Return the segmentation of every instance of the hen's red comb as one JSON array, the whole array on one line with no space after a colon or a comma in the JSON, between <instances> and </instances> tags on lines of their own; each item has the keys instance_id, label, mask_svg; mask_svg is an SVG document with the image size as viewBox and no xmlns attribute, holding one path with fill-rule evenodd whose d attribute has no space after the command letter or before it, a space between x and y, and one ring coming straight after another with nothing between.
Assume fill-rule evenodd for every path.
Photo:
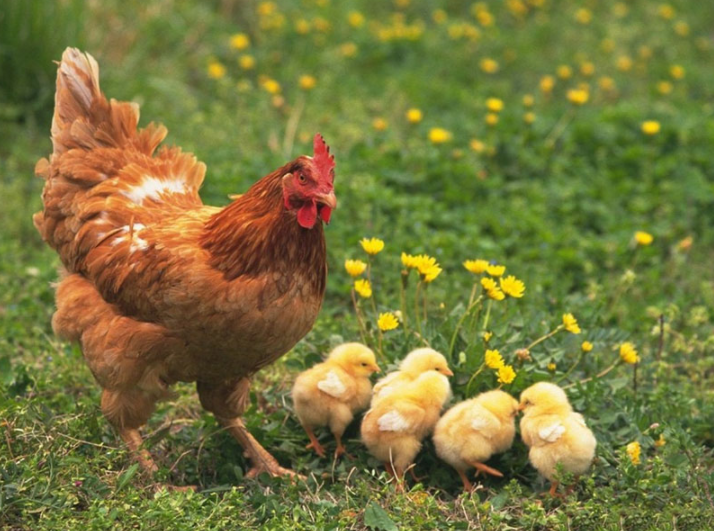
<instances>
[{"instance_id":1,"label":"hen's red comb","mask_svg":"<svg viewBox=\"0 0 714 531\"><path fill-rule=\"evenodd\" d=\"M318 170L323 175L328 175L332 181L333 175L333 170L335 165L334 158L329 152L329 148L325 142L323 137L318 133L314 136L313 149L314 150L313 159L314 163Z\"/></svg>"}]
</instances>

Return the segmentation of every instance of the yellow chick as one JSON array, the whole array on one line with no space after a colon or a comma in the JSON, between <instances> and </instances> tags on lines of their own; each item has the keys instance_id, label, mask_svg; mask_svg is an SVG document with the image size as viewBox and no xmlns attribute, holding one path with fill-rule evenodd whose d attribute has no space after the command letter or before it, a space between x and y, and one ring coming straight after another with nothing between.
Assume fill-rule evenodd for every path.
<instances>
[{"instance_id":1,"label":"yellow chick","mask_svg":"<svg viewBox=\"0 0 714 531\"><path fill-rule=\"evenodd\" d=\"M342 435L353 418L355 413L366 408L370 400L372 388L369 378L371 374L380 371L373 351L360 343L346 343L335 348L325 361L300 374L294 383L292 394L295 411L311 442L305 448L312 448L321 457L325 457L325 450L316 438L313 429L328 425L337 442L335 458L347 452L342 443Z\"/></svg>"},{"instance_id":2,"label":"yellow chick","mask_svg":"<svg viewBox=\"0 0 714 531\"><path fill-rule=\"evenodd\" d=\"M555 496L558 484L554 479L557 464L561 464L564 470L577 476L587 471L593 461L597 442L591 430L587 427L583 416L573 411L565 392L554 383L540 382L523 391L521 395L519 409L523 411L524 415L520 422L521 436L526 445L530 447L529 458L532 465L551 482L550 496ZM567 493L573 490L571 485Z\"/></svg>"},{"instance_id":3,"label":"yellow chick","mask_svg":"<svg viewBox=\"0 0 714 531\"><path fill-rule=\"evenodd\" d=\"M518 411L518 401L506 392L498 390L494 390L480 394L474 398L455 405L445 413L436 425L433 438L437 455L456 469L463 483L464 490L472 490L473 486L466 476L466 469L473 467L477 470L476 475L482 472L503 478L502 473L484 464L493 454L500 453L511 447L515 434L515 417Z\"/></svg>"},{"instance_id":4,"label":"yellow chick","mask_svg":"<svg viewBox=\"0 0 714 531\"><path fill-rule=\"evenodd\" d=\"M440 413L451 392L447 377L442 373L432 370L424 373L412 382L400 386L381 399L366 413L361 426L362 440L372 455L384 463L388 473L397 479L397 488L401 490L404 473L413 462L422 445L422 441L433 429L439 418Z\"/></svg>"},{"instance_id":5,"label":"yellow chick","mask_svg":"<svg viewBox=\"0 0 714 531\"><path fill-rule=\"evenodd\" d=\"M436 351L430 348L419 348L409 353L401 362L398 371L391 372L377 382L374 387L371 405L373 407L378 400L388 395L398 387L403 384L412 382L422 374L429 370L433 370L447 376L452 376L453 372L449 369L447 361L443 355Z\"/></svg>"}]
</instances>

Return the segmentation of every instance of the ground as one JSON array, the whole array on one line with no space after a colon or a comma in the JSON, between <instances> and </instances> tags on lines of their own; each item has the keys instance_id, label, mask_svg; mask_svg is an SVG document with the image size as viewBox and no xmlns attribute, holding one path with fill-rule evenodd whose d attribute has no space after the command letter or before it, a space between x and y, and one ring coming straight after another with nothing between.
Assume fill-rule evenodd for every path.
<instances>
[{"instance_id":1,"label":"ground","mask_svg":"<svg viewBox=\"0 0 714 531\"><path fill-rule=\"evenodd\" d=\"M472 3L397 0L388 2L317 0L266 2L162 0L147 7L139 1L88 3L71 0L23 14L20 0L12 0L0 25L0 42L15 53L3 57L0 110L0 372L0 526L4 529L317 529L711 529L714 518L714 357L714 250L714 124L711 21L714 4L686 2L524 0ZM253 433L282 463L308 476L307 482L242 478L248 465L234 441L200 408L193 386L179 385L177 399L162 404L145 430L160 466L159 478L144 477L99 411L99 391L77 348L53 337L50 324L58 260L32 227L31 214L41 208L41 181L32 176L35 161L49 152L53 63L66 45L81 45L99 60L103 90L111 97L140 103L143 124L159 120L170 129L168 141L194 153L208 165L203 201L220 205L296 155L310 152L311 135L321 131L335 154L338 206L326 231L330 271L325 305L314 329L290 354L258 375L246 419ZM523 442L490 462L506 476L487 480L472 494L461 494L459 477L437 459L429 440L415 463L423 482L396 494L379 464L360 445L356 422L345 438L354 460L319 459L303 448L307 440L292 411L289 393L295 374L317 362L337 342L365 339L377 350L386 369L419 344L420 336L451 359L455 401L499 386L516 396L534 381L551 380L566 387L574 407L584 415L600 443L592 470L565 500L541 499L546 486L530 466ZM471 293L481 294L481 277L522 279L524 296L481 300L459 326ZM346 258L369 262L372 298L355 296L365 330L355 318ZM442 269L430 283L416 271L402 277L401 252L431 255ZM501 277L471 272L461 264L475 258L507 266ZM484 366L485 350L498 350L516 378ZM399 311L402 319L395 330L379 331L377 314ZM384 251L368 256L358 243L364 236L383 239ZM156 490L156 483L198 486L199 492ZM563 329L563 314L573 314L581 331ZM320 435L329 452L334 444L327 434ZM405 304L401 304L401 279L406 278Z\"/></svg>"}]
</instances>

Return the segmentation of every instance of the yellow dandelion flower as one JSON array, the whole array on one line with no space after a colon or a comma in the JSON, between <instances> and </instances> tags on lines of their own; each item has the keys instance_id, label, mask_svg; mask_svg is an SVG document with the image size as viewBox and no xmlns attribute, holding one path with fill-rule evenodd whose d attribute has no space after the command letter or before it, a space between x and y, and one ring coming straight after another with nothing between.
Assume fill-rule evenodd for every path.
<instances>
[{"instance_id":1,"label":"yellow dandelion flower","mask_svg":"<svg viewBox=\"0 0 714 531\"><path fill-rule=\"evenodd\" d=\"M503 366L505 363L499 351L495 349L492 350L488 349L485 353L484 361L487 367L493 369L498 369Z\"/></svg>"},{"instance_id":2,"label":"yellow dandelion flower","mask_svg":"<svg viewBox=\"0 0 714 531\"><path fill-rule=\"evenodd\" d=\"M556 75L560 78L566 80L564 79L568 79L573 76L572 75L572 70L570 66L566 65L559 65L556 70Z\"/></svg>"},{"instance_id":3,"label":"yellow dandelion flower","mask_svg":"<svg viewBox=\"0 0 714 531\"><path fill-rule=\"evenodd\" d=\"M610 91L614 90L616 85L614 79L608 76L602 76L598 81L598 86L604 91Z\"/></svg>"},{"instance_id":4,"label":"yellow dandelion flower","mask_svg":"<svg viewBox=\"0 0 714 531\"><path fill-rule=\"evenodd\" d=\"M630 460L633 465L639 465L640 463L641 447L639 443L635 441L630 443L626 447L626 452Z\"/></svg>"},{"instance_id":5,"label":"yellow dandelion flower","mask_svg":"<svg viewBox=\"0 0 714 531\"><path fill-rule=\"evenodd\" d=\"M226 74L226 70L225 66L221 63L214 60L209 62L207 69L208 77L215 80L223 78Z\"/></svg>"},{"instance_id":6,"label":"yellow dandelion flower","mask_svg":"<svg viewBox=\"0 0 714 531\"><path fill-rule=\"evenodd\" d=\"M654 239L652 235L646 232L642 231L636 231L634 237L636 244L642 246L647 246L651 244Z\"/></svg>"},{"instance_id":7,"label":"yellow dandelion flower","mask_svg":"<svg viewBox=\"0 0 714 531\"><path fill-rule=\"evenodd\" d=\"M683 21L679 21L675 23L674 28L675 32L680 36L684 37L688 36L690 32L690 28L687 22Z\"/></svg>"},{"instance_id":8,"label":"yellow dandelion flower","mask_svg":"<svg viewBox=\"0 0 714 531\"><path fill-rule=\"evenodd\" d=\"M355 277L360 276L366 270L367 264L361 260L357 260L347 259L344 265L347 272L350 276Z\"/></svg>"},{"instance_id":9,"label":"yellow dandelion flower","mask_svg":"<svg viewBox=\"0 0 714 531\"><path fill-rule=\"evenodd\" d=\"M480 274L486 271L489 264L487 260L479 259L474 260L467 260L463 262L463 266L469 271L475 274Z\"/></svg>"},{"instance_id":10,"label":"yellow dandelion flower","mask_svg":"<svg viewBox=\"0 0 714 531\"><path fill-rule=\"evenodd\" d=\"M421 110L416 108L409 108L406 113L406 118L409 123L415 124L421 122L423 118L423 114Z\"/></svg>"},{"instance_id":11,"label":"yellow dandelion flower","mask_svg":"<svg viewBox=\"0 0 714 531\"><path fill-rule=\"evenodd\" d=\"M492 126L498 125L499 117L497 114L493 113L487 113L485 117L485 121L487 125Z\"/></svg>"},{"instance_id":12,"label":"yellow dandelion flower","mask_svg":"<svg viewBox=\"0 0 714 531\"><path fill-rule=\"evenodd\" d=\"M576 319L572 313L563 314L562 320L565 330L574 334L580 334L581 330Z\"/></svg>"},{"instance_id":13,"label":"yellow dandelion flower","mask_svg":"<svg viewBox=\"0 0 714 531\"><path fill-rule=\"evenodd\" d=\"M269 1L265 1L260 3L259 3L257 7L257 11L258 15L263 16L269 16L277 12L277 6L275 2Z\"/></svg>"},{"instance_id":14,"label":"yellow dandelion flower","mask_svg":"<svg viewBox=\"0 0 714 531\"><path fill-rule=\"evenodd\" d=\"M442 9L436 9L432 14L432 20L437 24L443 24L448 19L448 15L447 12Z\"/></svg>"},{"instance_id":15,"label":"yellow dandelion flower","mask_svg":"<svg viewBox=\"0 0 714 531\"><path fill-rule=\"evenodd\" d=\"M547 370L554 373L557 367L556 363L552 362L551 362L547 364Z\"/></svg>"},{"instance_id":16,"label":"yellow dandelion flower","mask_svg":"<svg viewBox=\"0 0 714 531\"><path fill-rule=\"evenodd\" d=\"M503 110L504 104L501 99L492 97L486 100L486 105L487 109L491 112L497 113Z\"/></svg>"},{"instance_id":17,"label":"yellow dandelion flower","mask_svg":"<svg viewBox=\"0 0 714 531\"><path fill-rule=\"evenodd\" d=\"M649 120L642 122L641 127L642 132L647 135L651 136L655 135L660 132L661 126L659 122L654 120Z\"/></svg>"},{"instance_id":18,"label":"yellow dandelion flower","mask_svg":"<svg viewBox=\"0 0 714 531\"><path fill-rule=\"evenodd\" d=\"M685 77L685 69L680 65L674 65L670 67L670 73L671 77L677 80L680 80Z\"/></svg>"},{"instance_id":19,"label":"yellow dandelion flower","mask_svg":"<svg viewBox=\"0 0 714 531\"><path fill-rule=\"evenodd\" d=\"M666 445L666 440L664 436L664 434L660 434L659 438L654 442L654 446L658 448L663 446Z\"/></svg>"},{"instance_id":20,"label":"yellow dandelion flower","mask_svg":"<svg viewBox=\"0 0 714 531\"><path fill-rule=\"evenodd\" d=\"M595 65L591 62L585 62L580 65L580 71L582 75L587 76L592 76L595 72Z\"/></svg>"},{"instance_id":21,"label":"yellow dandelion flower","mask_svg":"<svg viewBox=\"0 0 714 531\"><path fill-rule=\"evenodd\" d=\"M372 124L373 128L377 131L383 131L387 129L388 125L388 123L384 118L378 117L373 120Z\"/></svg>"},{"instance_id":22,"label":"yellow dandelion flower","mask_svg":"<svg viewBox=\"0 0 714 531\"><path fill-rule=\"evenodd\" d=\"M641 59L646 60L651 58L653 54L653 51L651 47L644 45L643 45L639 47L638 52Z\"/></svg>"},{"instance_id":23,"label":"yellow dandelion flower","mask_svg":"<svg viewBox=\"0 0 714 531\"><path fill-rule=\"evenodd\" d=\"M395 314L391 312L385 313L380 313L377 323L380 330L387 331L395 329L399 326L399 322Z\"/></svg>"},{"instance_id":24,"label":"yellow dandelion flower","mask_svg":"<svg viewBox=\"0 0 714 531\"><path fill-rule=\"evenodd\" d=\"M478 153L479 153L483 152L486 146L483 142L477 139L471 139L469 145L472 150Z\"/></svg>"},{"instance_id":25,"label":"yellow dandelion flower","mask_svg":"<svg viewBox=\"0 0 714 531\"><path fill-rule=\"evenodd\" d=\"M417 268L418 266L418 257L402 252L401 257L402 265L408 269Z\"/></svg>"},{"instance_id":26,"label":"yellow dandelion flower","mask_svg":"<svg viewBox=\"0 0 714 531\"><path fill-rule=\"evenodd\" d=\"M498 277L502 276L505 272L507 266L494 264L489 264L486 269L486 272L490 275L494 277Z\"/></svg>"},{"instance_id":27,"label":"yellow dandelion flower","mask_svg":"<svg viewBox=\"0 0 714 531\"><path fill-rule=\"evenodd\" d=\"M316 86L317 81L313 76L309 75L304 75L299 78L299 85L301 89L308 91L312 89Z\"/></svg>"},{"instance_id":28,"label":"yellow dandelion flower","mask_svg":"<svg viewBox=\"0 0 714 531\"><path fill-rule=\"evenodd\" d=\"M593 349L593 345L592 343L588 341L584 341L581 345L581 350L586 353L592 351Z\"/></svg>"},{"instance_id":29,"label":"yellow dandelion flower","mask_svg":"<svg viewBox=\"0 0 714 531\"><path fill-rule=\"evenodd\" d=\"M505 295L503 291L502 292L500 288L496 287L494 289L490 289L486 291L486 295L491 299L498 301L504 300L505 299Z\"/></svg>"},{"instance_id":30,"label":"yellow dandelion flower","mask_svg":"<svg viewBox=\"0 0 714 531\"><path fill-rule=\"evenodd\" d=\"M617 18L621 18L626 17L629 11L629 7L626 4L622 2L617 2L613 7L613 13Z\"/></svg>"},{"instance_id":31,"label":"yellow dandelion flower","mask_svg":"<svg viewBox=\"0 0 714 531\"><path fill-rule=\"evenodd\" d=\"M671 5L665 4L659 5L659 14L661 18L668 20L674 18L675 14L675 9Z\"/></svg>"},{"instance_id":32,"label":"yellow dandelion flower","mask_svg":"<svg viewBox=\"0 0 714 531\"><path fill-rule=\"evenodd\" d=\"M369 239L365 238L359 241L364 251L371 255L375 255L382 251L385 244L383 240L374 237Z\"/></svg>"},{"instance_id":33,"label":"yellow dandelion flower","mask_svg":"<svg viewBox=\"0 0 714 531\"><path fill-rule=\"evenodd\" d=\"M657 83L657 89L659 93L663 95L667 95L671 93L673 89L673 86L671 82L665 80Z\"/></svg>"},{"instance_id":34,"label":"yellow dandelion flower","mask_svg":"<svg viewBox=\"0 0 714 531\"><path fill-rule=\"evenodd\" d=\"M523 116L523 121L528 125L530 125L534 123L536 119L536 114L532 112L525 112Z\"/></svg>"},{"instance_id":35,"label":"yellow dandelion flower","mask_svg":"<svg viewBox=\"0 0 714 531\"><path fill-rule=\"evenodd\" d=\"M627 364L633 364L638 363L640 359L636 350L633 344L629 342L625 342L620 346L619 351L620 358Z\"/></svg>"},{"instance_id":36,"label":"yellow dandelion flower","mask_svg":"<svg viewBox=\"0 0 714 531\"><path fill-rule=\"evenodd\" d=\"M479 65L482 71L488 74L492 74L496 73L499 69L499 63L495 60L491 58L485 58L480 61Z\"/></svg>"},{"instance_id":37,"label":"yellow dandelion flower","mask_svg":"<svg viewBox=\"0 0 714 531\"><path fill-rule=\"evenodd\" d=\"M241 69L246 70L250 70L254 68L256 63L255 59L252 55L244 54L238 57L238 63Z\"/></svg>"},{"instance_id":38,"label":"yellow dandelion flower","mask_svg":"<svg viewBox=\"0 0 714 531\"><path fill-rule=\"evenodd\" d=\"M357 279L354 284L354 289L361 297L366 298L370 298L372 295L372 288L369 280L363 279Z\"/></svg>"},{"instance_id":39,"label":"yellow dandelion flower","mask_svg":"<svg viewBox=\"0 0 714 531\"><path fill-rule=\"evenodd\" d=\"M243 50L247 49L250 45L250 39L247 34L238 33L231 36L230 41L230 47L237 50Z\"/></svg>"},{"instance_id":40,"label":"yellow dandelion flower","mask_svg":"<svg viewBox=\"0 0 714 531\"><path fill-rule=\"evenodd\" d=\"M265 78L262 82L262 88L267 92L274 95L281 93L281 85L275 80L271 78Z\"/></svg>"},{"instance_id":41,"label":"yellow dandelion flower","mask_svg":"<svg viewBox=\"0 0 714 531\"><path fill-rule=\"evenodd\" d=\"M426 267L420 267L419 270L420 273L424 282L429 283L436 279L442 271L442 268L437 264Z\"/></svg>"},{"instance_id":42,"label":"yellow dandelion flower","mask_svg":"<svg viewBox=\"0 0 714 531\"><path fill-rule=\"evenodd\" d=\"M620 71L625 72L630 71L633 66L633 61L630 56L626 55L621 55L616 57L615 64L616 68Z\"/></svg>"},{"instance_id":43,"label":"yellow dandelion flower","mask_svg":"<svg viewBox=\"0 0 714 531\"><path fill-rule=\"evenodd\" d=\"M555 77L548 75L541 77L539 85L540 89L543 93L548 94L552 91L555 85Z\"/></svg>"},{"instance_id":44,"label":"yellow dandelion flower","mask_svg":"<svg viewBox=\"0 0 714 531\"><path fill-rule=\"evenodd\" d=\"M435 127L436 128L431 128L428 134L429 141L435 144L441 144L450 141L452 138L452 133L446 129Z\"/></svg>"},{"instance_id":45,"label":"yellow dandelion flower","mask_svg":"<svg viewBox=\"0 0 714 531\"><path fill-rule=\"evenodd\" d=\"M567 99L572 103L579 106L583 105L587 102L589 98L589 94L587 90L579 89L569 89L567 92Z\"/></svg>"},{"instance_id":46,"label":"yellow dandelion flower","mask_svg":"<svg viewBox=\"0 0 714 531\"><path fill-rule=\"evenodd\" d=\"M525 290L525 286L523 282L512 275L504 278L499 279L500 289L507 295L514 298L522 298Z\"/></svg>"},{"instance_id":47,"label":"yellow dandelion flower","mask_svg":"<svg viewBox=\"0 0 714 531\"><path fill-rule=\"evenodd\" d=\"M488 343L491 339L493 337L493 333L489 331L484 331L482 334L482 338L484 342Z\"/></svg>"},{"instance_id":48,"label":"yellow dandelion flower","mask_svg":"<svg viewBox=\"0 0 714 531\"><path fill-rule=\"evenodd\" d=\"M498 288L497 284L495 280L489 277L485 277L480 280L480 281L482 288L487 291L493 290Z\"/></svg>"},{"instance_id":49,"label":"yellow dandelion flower","mask_svg":"<svg viewBox=\"0 0 714 531\"><path fill-rule=\"evenodd\" d=\"M522 102L523 106L527 107L531 107L535 104L535 99L533 95L529 94L525 94L522 99Z\"/></svg>"},{"instance_id":50,"label":"yellow dandelion flower","mask_svg":"<svg viewBox=\"0 0 714 531\"><path fill-rule=\"evenodd\" d=\"M581 8L576 11L575 16L576 21L581 24L586 25L591 22L593 16L591 11L585 8Z\"/></svg>"},{"instance_id":51,"label":"yellow dandelion flower","mask_svg":"<svg viewBox=\"0 0 714 531\"><path fill-rule=\"evenodd\" d=\"M295 23L295 30L298 34L303 35L307 35L310 31L311 27L310 22L304 19L298 19Z\"/></svg>"},{"instance_id":52,"label":"yellow dandelion flower","mask_svg":"<svg viewBox=\"0 0 714 531\"><path fill-rule=\"evenodd\" d=\"M358 51L358 48L356 44L352 42L347 42L340 45L339 50L340 54L344 57L348 57L348 58L356 56Z\"/></svg>"},{"instance_id":53,"label":"yellow dandelion flower","mask_svg":"<svg viewBox=\"0 0 714 531\"><path fill-rule=\"evenodd\" d=\"M511 365L504 365L498 369L498 383L505 384L509 384L513 382L516 377L516 373Z\"/></svg>"},{"instance_id":54,"label":"yellow dandelion flower","mask_svg":"<svg viewBox=\"0 0 714 531\"><path fill-rule=\"evenodd\" d=\"M348 15L348 22L350 26L354 28L358 28L364 25L365 19L364 15L357 11L351 11Z\"/></svg>"}]
</instances>

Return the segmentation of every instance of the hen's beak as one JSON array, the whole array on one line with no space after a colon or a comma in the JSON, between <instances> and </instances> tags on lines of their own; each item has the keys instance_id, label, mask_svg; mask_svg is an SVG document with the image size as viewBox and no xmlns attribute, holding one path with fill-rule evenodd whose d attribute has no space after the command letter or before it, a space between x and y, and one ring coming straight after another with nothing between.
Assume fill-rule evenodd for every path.
<instances>
[{"instance_id":1,"label":"hen's beak","mask_svg":"<svg viewBox=\"0 0 714 531\"><path fill-rule=\"evenodd\" d=\"M332 210L336 208L337 204L337 200L335 195L333 191L328 192L330 193L320 194L316 194L314 197L317 203L326 206Z\"/></svg>"}]
</instances>

